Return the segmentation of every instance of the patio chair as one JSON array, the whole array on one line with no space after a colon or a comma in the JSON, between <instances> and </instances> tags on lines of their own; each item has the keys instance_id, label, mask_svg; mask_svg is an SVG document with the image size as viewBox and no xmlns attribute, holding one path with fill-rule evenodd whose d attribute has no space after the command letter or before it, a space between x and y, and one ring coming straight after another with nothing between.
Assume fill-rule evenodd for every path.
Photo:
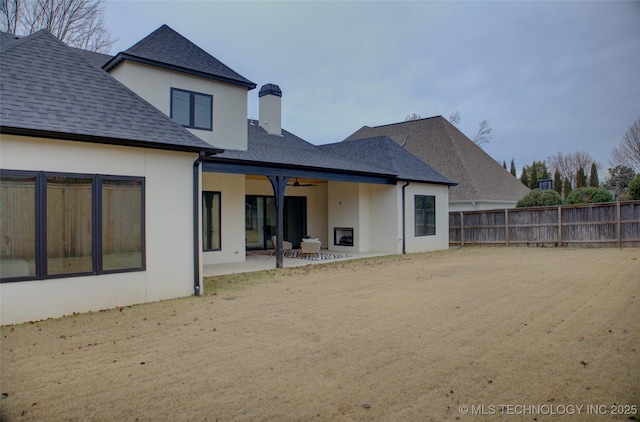
<instances>
[{"instance_id":1,"label":"patio chair","mask_svg":"<svg viewBox=\"0 0 640 422\"><path fill-rule=\"evenodd\" d=\"M303 239L301 243L301 250L300 255L317 255L320 251L321 245L321 241L318 239Z\"/></svg>"},{"instance_id":2,"label":"patio chair","mask_svg":"<svg viewBox=\"0 0 640 422\"><path fill-rule=\"evenodd\" d=\"M287 241L283 240L283 251L291 250L292 248L292 243ZM276 236L272 236L272 240L274 248L276 248Z\"/></svg>"}]
</instances>

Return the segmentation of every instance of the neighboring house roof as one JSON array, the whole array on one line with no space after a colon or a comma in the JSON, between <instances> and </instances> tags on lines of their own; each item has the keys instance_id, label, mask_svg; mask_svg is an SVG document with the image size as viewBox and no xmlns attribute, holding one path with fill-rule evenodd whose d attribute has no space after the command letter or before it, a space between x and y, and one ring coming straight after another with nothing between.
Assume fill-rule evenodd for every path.
<instances>
[{"instance_id":1,"label":"neighboring house roof","mask_svg":"<svg viewBox=\"0 0 640 422\"><path fill-rule=\"evenodd\" d=\"M28 136L93 142L184 151L203 151L214 154L220 150L201 140L145 101L105 72L82 59L75 50L67 46L48 32L44 30L2 45L0 49L0 129L2 133Z\"/></svg>"},{"instance_id":2,"label":"neighboring house roof","mask_svg":"<svg viewBox=\"0 0 640 422\"><path fill-rule=\"evenodd\" d=\"M354 140L386 135L445 177L458 183L458 185L450 189L449 201L499 201L516 202L529 192L529 189L515 178L498 163L454 126L441 116L428 118L374 127L364 126L344 140L350 142Z\"/></svg>"},{"instance_id":3,"label":"neighboring house roof","mask_svg":"<svg viewBox=\"0 0 640 422\"><path fill-rule=\"evenodd\" d=\"M270 134L255 121L249 119L248 132L248 151L226 150L210 160L218 162L237 162L256 166L271 165L279 167L285 166L294 168L313 169L330 172L355 173L380 176L388 178L443 184L455 184L440 175L421 161L386 137L382 137L368 142L354 142L349 145L344 143L316 146L283 129L282 136Z\"/></svg>"},{"instance_id":4,"label":"neighboring house roof","mask_svg":"<svg viewBox=\"0 0 640 422\"><path fill-rule=\"evenodd\" d=\"M103 67L108 72L125 60L135 61L220 81L243 86L253 90L257 85L245 78L175 31L165 24L130 48L118 54Z\"/></svg>"},{"instance_id":5,"label":"neighboring house roof","mask_svg":"<svg viewBox=\"0 0 640 422\"><path fill-rule=\"evenodd\" d=\"M402 147L386 136L376 137L324 145L319 145L320 149L351 160L360 162L394 173L398 179L413 181L452 185L456 184L440 174Z\"/></svg>"}]
</instances>

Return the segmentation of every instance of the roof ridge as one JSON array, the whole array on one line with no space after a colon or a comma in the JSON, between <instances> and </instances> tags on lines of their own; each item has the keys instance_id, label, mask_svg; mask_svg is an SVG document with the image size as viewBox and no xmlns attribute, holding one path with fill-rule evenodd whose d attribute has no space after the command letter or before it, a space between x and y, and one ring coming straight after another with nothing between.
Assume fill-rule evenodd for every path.
<instances>
[{"instance_id":1,"label":"roof ridge","mask_svg":"<svg viewBox=\"0 0 640 422\"><path fill-rule=\"evenodd\" d=\"M437 115L435 116L434 116L423 118L413 120L409 120L405 121L386 124L375 126L370 127L368 126L363 126L364 129L364 127L371 128L380 128L399 125L410 124L417 122L439 118L445 118L441 115Z\"/></svg>"},{"instance_id":2,"label":"roof ridge","mask_svg":"<svg viewBox=\"0 0 640 422\"><path fill-rule=\"evenodd\" d=\"M125 53L134 56L136 55L129 53L127 52L135 48L143 45L151 41L152 40L152 36L158 32L165 27L169 28L170 29L166 24L162 25L128 48L114 55L114 59L118 54L122 54Z\"/></svg>"},{"instance_id":3,"label":"roof ridge","mask_svg":"<svg viewBox=\"0 0 640 422\"><path fill-rule=\"evenodd\" d=\"M476 144L472 141L454 125L445 119L443 117L444 123L440 123L443 125L443 129L445 130L456 155L461 162L466 163L462 167L463 171L467 177L469 181L474 194L479 196L480 190L477 185L477 177L473 177L470 170L465 154L463 154L456 139L455 139L454 135L461 135L469 141L474 145L479 148ZM455 132L451 133L453 129Z\"/></svg>"},{"instance_id":4,"label":"roof ridge","mask_svg":"<svg viewBox=\"0 0 640 422\"><path fill-rule=\"evenodd\" d=\"M44 35L49 34L52 38L61 43L64 44L54 36L50 32L45 29L40 29L42 30L37 31L26 36L19 37L17 36L15 40L7 44L0 45L0 54L10 50L18 46L40 37Z\"/></svg>"}]
</instances>

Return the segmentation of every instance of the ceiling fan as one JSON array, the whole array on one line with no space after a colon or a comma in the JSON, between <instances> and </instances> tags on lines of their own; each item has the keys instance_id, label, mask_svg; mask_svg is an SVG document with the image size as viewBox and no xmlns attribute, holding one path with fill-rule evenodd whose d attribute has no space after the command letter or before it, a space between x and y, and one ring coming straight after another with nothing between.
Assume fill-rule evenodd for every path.
<instances>
[{"instance_id":1,"label":"ceiling fan","mask_svg":"<svg viewBox=\"0 0 640 422\"><path fill-rule=\"evenodd\" d=\"M303 187L314 186L318 186L314 184L310 184L300 183L298 179L299 178L296 178L294 183L286 185L288 186L297 187Z\"/></svg>"}]
</instances>

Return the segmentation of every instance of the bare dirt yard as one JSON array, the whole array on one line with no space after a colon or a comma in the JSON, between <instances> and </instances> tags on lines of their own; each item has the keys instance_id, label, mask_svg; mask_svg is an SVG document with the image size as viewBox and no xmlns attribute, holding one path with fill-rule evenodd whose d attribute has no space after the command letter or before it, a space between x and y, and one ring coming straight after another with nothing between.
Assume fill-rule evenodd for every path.
<instances>
[{"instance_id":1,"label":"bare dirt yard","mask_svg":"<svg viewBox=\"0 0 640 422\"><path fill-rule=\"evenodd\" d=\"M222 277L207 281L208 297L179 299L1 328L1 421L399 421L488 420L527 421L640 420L640 249L465 248L454 251L377 258Z\"/></svg>"}]
</instances>

